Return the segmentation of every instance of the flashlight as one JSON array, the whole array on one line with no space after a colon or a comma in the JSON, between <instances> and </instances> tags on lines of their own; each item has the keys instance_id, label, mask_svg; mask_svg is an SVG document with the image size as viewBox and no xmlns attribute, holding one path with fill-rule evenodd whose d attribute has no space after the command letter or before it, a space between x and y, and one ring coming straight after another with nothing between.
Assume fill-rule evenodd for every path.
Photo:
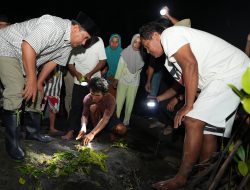
<instances>
[{"instance_id":1,"label":"flashlight","mask_svg":"<svg viewBox=\"0 0 250 190\"><path fill-rule=\"evenodd\" d=\"M87 86L89 84L86 82L81 82L81 84L79 85L83 86Z\"/></svg>"},{"instance_id":2,"label":"flashlight","mask_svg":"<svg viewBox=\"0 0 250 190\"><path fill-rule=\"evenodd\" d=\"M162 15L163 16L168 14L169 12L169 10L167 6L164 6L160 11L160 15Z\"/></svg>"},{"instance_id":3,"label":"flashlight","mask_svg":"<svg viewBox=\"0 0 250 190\"><path fill-rule=\"evenodd\" d=\"M156 107L158 105L158 101L157 101L156 97L152 97L148 98L146 103L147 107L152 109Z\"/></svg>"},{"instance_id":4,"label":"flashlight","mask_svg":"<svg viewBox=\"0 0 250 190\"><path fill-rule=\"evenodd\" d=\"M81 86L87 86L88 85L87 80L87 78L83 76L82 76L79 81Z\"/></svg>"}]
</instances>

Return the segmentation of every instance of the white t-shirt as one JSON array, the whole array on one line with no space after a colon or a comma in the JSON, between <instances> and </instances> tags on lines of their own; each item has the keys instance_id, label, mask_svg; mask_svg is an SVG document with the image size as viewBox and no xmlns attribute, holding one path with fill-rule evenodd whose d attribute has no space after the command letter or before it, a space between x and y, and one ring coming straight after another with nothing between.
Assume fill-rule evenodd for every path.
<instances>
[{"instance_id":1,"label":"white t-shirt","mask_svg":"<svg viewBox=\"0 0 250 190\"><path fill-rule=\"evenodd\" d=\"M105 60L106 58L105 48L104 45L103 41L99 36L99 41L97 42L89 48L83 53L80 53L76 55L72 55L70 59L69 64L75 64L75 67L77 71L84 75L88 73L95 68L95 67L99 62L101 60ZM101 77L101 75L100 71L96 73L91 77ZM76 77L74 77L74 83L76 84L80 84Z\"/></svg>"},{"instance_id":2,"label":"white t-shirt","mask_svg":"<svg viewBox=\"0 0 250 190\"><path fill-rule=\"evenodd\" d=\"M173 56L180 48L186 44L190 44L191 49L198 63L199 77L198 88L202 89L214 79L227 79L242 74L242 69L245 69L247 64L250 65L249 59L244 52L233 46L227 42L213 35L206 32L191 28L187 27L179 26L173 26L163 31L161 35L161 42L165 53L169 59L170 63L166 62L165 66L178 82L183 83L181 74L182 72L180 66L176 62Z\"/></svg>"}]
</instances>

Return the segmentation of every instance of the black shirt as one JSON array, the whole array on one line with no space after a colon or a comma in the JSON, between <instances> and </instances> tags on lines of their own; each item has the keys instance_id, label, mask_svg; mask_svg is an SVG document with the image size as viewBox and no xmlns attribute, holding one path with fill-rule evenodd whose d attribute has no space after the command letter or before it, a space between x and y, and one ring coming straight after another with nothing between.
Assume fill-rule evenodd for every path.
<instances>
[{"instance_id":1,"label":"black shirt","mask_svg":"<svg viewBox=\"0 0 250 190\"><path fill-rule=\"evenodd\" d=\"M154 73L158 72L163 69L164 69L165 59L166 61L166 56L164 53L163 55L157 58L156 58L152 56L149 57L149 66L153 67L154 69Z\"/></svg>"}]
</instances>

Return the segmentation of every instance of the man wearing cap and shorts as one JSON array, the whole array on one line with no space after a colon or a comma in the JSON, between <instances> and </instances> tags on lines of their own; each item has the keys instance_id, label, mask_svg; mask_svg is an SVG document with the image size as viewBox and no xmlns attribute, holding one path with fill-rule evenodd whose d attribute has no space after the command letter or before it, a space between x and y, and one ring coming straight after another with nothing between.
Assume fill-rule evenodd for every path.
<instances>
[{"instance_id":1,"label":"man wearing cap and shorts","mask_svg":"<svg viewBox=\"0 0 250 190\"><path fill-rule=\"evenodd\" d=\"M239 98L231 89L227 84L232 84L241 90L241 78L243 74L250 65L250 60L242 51L223 40L209 33L195 29L181 26L175 26L165 29L155 22L151 22L141 27L140 32L143 45L151 55L158 57L165 53L167 57L172 64L166 62L165 66L175 79L180 83L185 86L185 104L176 114L173 127L178 128L183 121L185 128L185 134L183 156L180 168L175 177L171 179L153 184L153 188L160 190L166 189L170 190L179 188L186 185L190 173L194 165L198 160L203 161L211 157L217 150L217 136L229 137L231 132L232 127L236 110L240 102ZM199 89L201 91L196 100L196 94ZM172 95L175 95L172 89Z\"/></svg>"},{"instance_id":2,"label":"man wearing cap and shorts","mask_svg":"<svg viewBox=\"0 0 250 190\"><path fill-rule=\"evenodd\" d=\"M65 66L72 48L83 45L96 31L96 25L88 16L81 12L74 21L50 15L42 15L41 17L32 19L19 23L13 24L0 30L0 80L2 81L4 88L3 94L4 98L4 105L3 124L6 130L5 139L6 150L10 157L14 159L20 160L24 159L25 155L24 151L19 143L18 124L17 120L20 115L20 109L24 99L25 101L25 111L23 120L23 124L26 131L26 138L36 140L43 142L50 142L51 138L40 134L40 115L42 94L37 92L43 92L43 83L51 71L58 65ZM43 68L37 79L37 68L44 64Z\"/></svg>"}]
</instances>

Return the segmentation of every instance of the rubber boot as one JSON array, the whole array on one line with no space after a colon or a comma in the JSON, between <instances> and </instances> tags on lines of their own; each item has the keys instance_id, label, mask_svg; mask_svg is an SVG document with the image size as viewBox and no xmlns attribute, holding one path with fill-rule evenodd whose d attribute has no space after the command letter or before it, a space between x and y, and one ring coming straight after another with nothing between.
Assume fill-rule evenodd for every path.
<instances>
[{"instance_id":1,"label":"rubber boot","mask_svg":"<svg viewBox=\"0 0 250 190\"><path fill-rule=\"evenodd\" d=\"M20 140L20 133L17 114L15 111L12 111L4 110L3 113L2 121L5 128L5 144L6 150L10 157L16 160L23 160L25 156L24 150L21 148L19 140Z\"/></svg>"},{"instance_id":2,"label":"rubber boot","mask_svg":"<svg viewBox=\"0 0 250 190\"><path fill-rule=\"evenodd\" d=\"M40 113L36 112L24 112L23 118L23 122L24 128L26 132L26 139L31 140L35 140L46 143L52 141L52 139L51 137L47 135L43 135L39 132L41 132L41 117Z\"/></svg>"}]
</instances>

